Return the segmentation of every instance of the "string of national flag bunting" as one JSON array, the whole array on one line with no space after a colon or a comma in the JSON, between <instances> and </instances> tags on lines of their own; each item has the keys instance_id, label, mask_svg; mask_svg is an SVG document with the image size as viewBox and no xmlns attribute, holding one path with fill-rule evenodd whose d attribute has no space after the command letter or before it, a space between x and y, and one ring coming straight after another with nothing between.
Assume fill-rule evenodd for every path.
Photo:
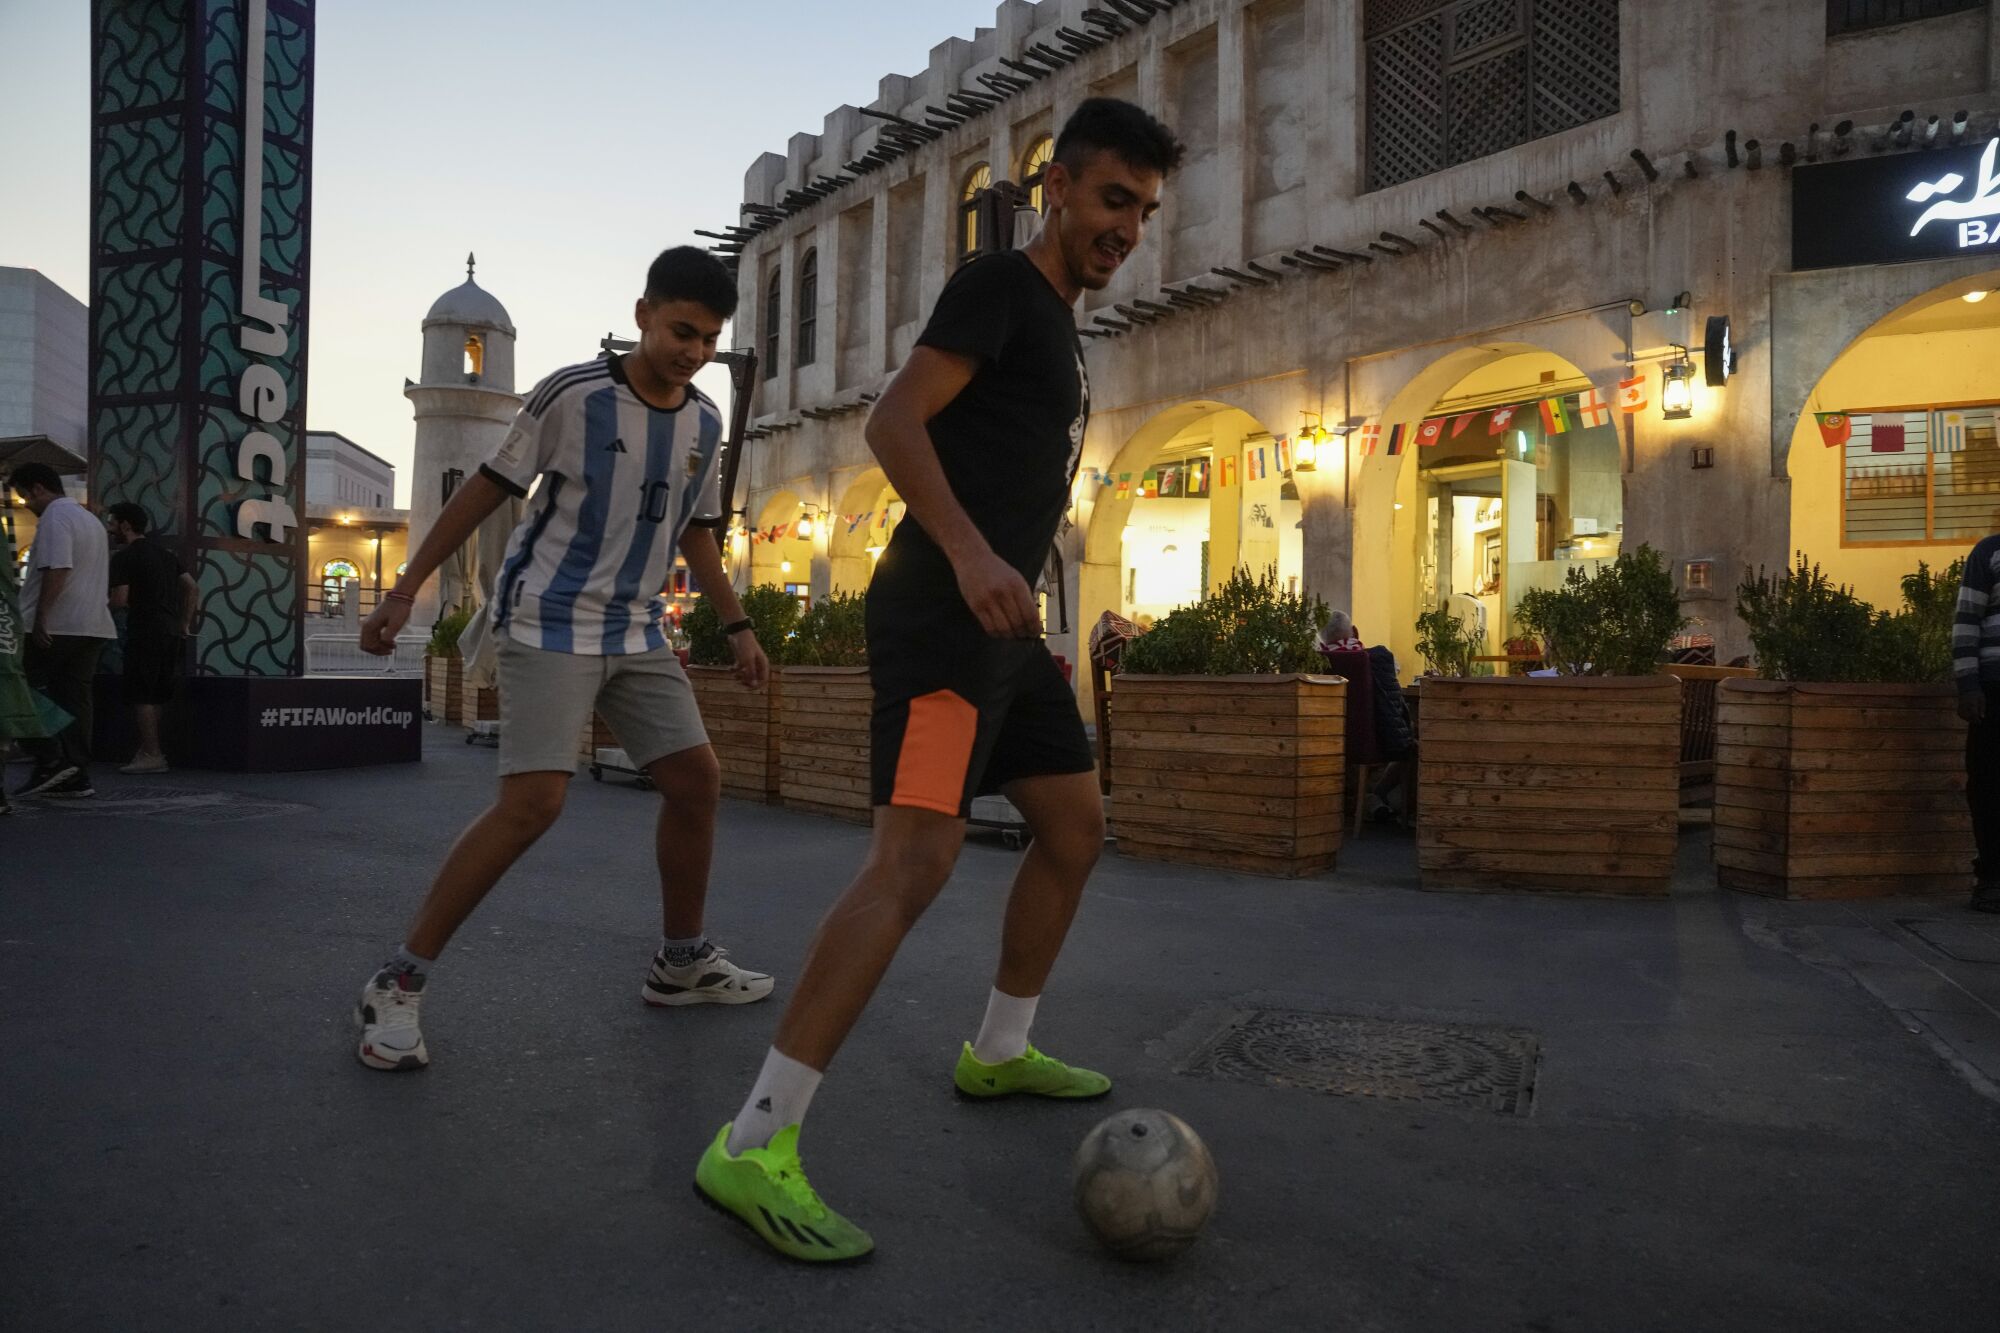
<instances>
[{"instance_id":1,"label":"string of national flag bunting","mask_svg":"<svg viewBox=\"0 0 2000 1333\"><path fill-rule=\"evenodd\" d=\"M1818 412L1813 413L1825 446L1831 448L1852 444L1856 453L1895 454L1926 451L1930 448L1931 410L1864 413ZM1936 432L1937 452L1958 453L1966 447L1966 418L1962 411L1939 411ZM1857 423L1863 434L1856 439Z\"/></svg>"},{"instance_id":2,"label":"string of national flag bunting","mask_svg":"<svg viewBox=\"0 0 2000 1333\"><path fill-rule=\"evenodd\" d=\"M1521 413L1537 414L1545 435L1610 425L1614 409L1627 415L1641 412L1650 404L1645 376L1620 381L1613 403L1597 389L1462 413L1427 417L1413 427L1400 422L1389 426L1386 436L1379 421L1366 423L1358 432L1362 454L1400 455L1413 440L1420 447L1430 447L1466 434L1496 436L1510 428ZM1229 454L1215 460L1192 459L1147 469L1136 477L1130 471L1115 474L1092 467L1082 468L1078 476L1086 488L1115 489L1114 498L1205 498L1213 484L1225 489L1237 485L1237 458ZM1247 482L1293 472L1293 445L1289 437L1277 437L1270 445L1245 448L1241 470ZM752 531L752 542L777 542L801 537L801 519ZM836 516L848 534L873 523L878 511Z\"/></svg>"}]
</instances>

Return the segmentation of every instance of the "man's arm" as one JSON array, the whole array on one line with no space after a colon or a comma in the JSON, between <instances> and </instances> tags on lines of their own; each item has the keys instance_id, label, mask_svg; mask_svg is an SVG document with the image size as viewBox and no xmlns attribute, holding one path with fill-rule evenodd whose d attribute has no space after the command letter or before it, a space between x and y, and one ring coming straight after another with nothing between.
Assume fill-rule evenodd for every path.
<instances>
[{"instance_id":1,"label":"man's arm","mask_svg":"<svg viewBox=\"0 0 2000 1333\"><path fill-rule=\"evenodd\" d=\"M183 571L178 577L178 586L182 594L181 634L184 638L192 636L198 608L199 590L197 582L190 573Z\"/></svg>"},{"instance_id":2,"label":"man's arm","mask_svg":"<svg viewBox=\"0 0 2000 1333\"><path fill-rule=\"evenodd\" d=\"M413 597L431 575L475 534L480 524L508 498L508 492L482 471L467 478L448 501L395 586L395 596L386 595L361 627L361 648L381 656L393 652L395 636L408 621Z\"/></svg>"},{"instance_id":3,"label":"man's arm","mask_svg":"<svg viewBox=\"0 0 2000 1333\"><path fill-rule=\"evenodd\" d=\"M53 607L58 603L66 589L72 573L70 568L44 567L41 572L40 591L37 602L35 622L32 631L34 638L44 647L48 647L52 640L44 627L50 618Z\"/></svg>"},{"instance_id":4,"label":"man's arm","mask_svg":"<svg viewBox=\"0 0 2000 1333\"><path fill-rule=\"evenodd\" d=\"M873 409L864 436L898 495L951 562L963 597L989 636L1005 638L1033 638L1042 630L1034 595L1019 572L996 554L953 495L926 425L968 385L978 367L975 359L919 345Z\"/></svg>"},{"instance_id":5,"label":"man's arm","mask_svg":"<svg viewBox=\"0 0 2000 1333\"><path fill-rule=\"evenodd\" d=\"M714 600L723 624L728 625L747 618L722 565L719 546L714 529L703 526L691 526L683 532L679 547L703 595ZM729 637L730 648L736 658L738 675L747 687L754 688L763 683L768 673L768 662L752 630L744 629Z\"/></svg>"},{"instance_id":6,"label":"man's arm","mask_svg":"<svg viewBox=\"0 0 2000 1333\"><path fill-rule=\"evenodd\" d=\"M1977 544L1966 560L1962 575L1952 636L1954 677L1959 697L1959 714L1969 723L1984 720L1985 701L1980 672L1980 658L1985 619L1991 608L1994 581L1992 563L1993 547L1988 539Z\"/></svg>"}]
</instances>

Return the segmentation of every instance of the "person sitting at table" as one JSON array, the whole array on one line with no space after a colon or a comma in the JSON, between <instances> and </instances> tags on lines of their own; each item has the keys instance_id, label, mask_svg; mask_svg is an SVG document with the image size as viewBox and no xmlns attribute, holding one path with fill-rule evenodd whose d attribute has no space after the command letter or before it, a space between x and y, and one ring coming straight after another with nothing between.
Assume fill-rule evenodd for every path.
<instances>
[{"instance_id":1,"label":"person sitting at table","mask_svg":"<svg viewBox=\"0 0 2000 1333\"><path fill-rule=\"evenodd\" d=\"M1385 645L1366 646L1349 614L1335 609L1318 635L1318 650L1332 669L1341 654L1360 653L1366 658L1375 744L1373 756L1359 756L1356 762L1384 764L1383 771L1370 793L1369 818L1394 820L1397 807L1407 808L1407 785L1416 744L1410 713L1401 689L1397 665L1392 652Z\"/></svg>"}]
</instances>

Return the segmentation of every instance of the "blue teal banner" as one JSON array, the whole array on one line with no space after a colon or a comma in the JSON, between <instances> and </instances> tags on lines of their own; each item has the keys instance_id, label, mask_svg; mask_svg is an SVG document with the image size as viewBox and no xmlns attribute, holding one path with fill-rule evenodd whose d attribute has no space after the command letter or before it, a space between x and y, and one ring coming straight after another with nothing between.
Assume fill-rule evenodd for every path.
<instances>
[{"instance_id":1,"label":"blue teal banner","mask_svg":"<svg viewBox=\"0 0 2000 1333\"><path fill-rule=\"evenodd\" d=\"M283 676L301 674L306 530L304 497L313 37L311 0L93 0L92 245L90 321L91 492L97 508L128 500L144 506L163 534L175 540L200 586L202 613L192 667L201 675Z\"/></svg>"}]
</instances>

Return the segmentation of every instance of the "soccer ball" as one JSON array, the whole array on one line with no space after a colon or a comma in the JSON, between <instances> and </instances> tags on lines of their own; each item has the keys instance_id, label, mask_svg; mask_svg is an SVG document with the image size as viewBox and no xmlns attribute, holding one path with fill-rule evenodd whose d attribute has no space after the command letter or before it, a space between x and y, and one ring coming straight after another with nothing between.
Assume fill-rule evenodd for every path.
<instances>
[{"instance_id":1,"label":"soccer ball","mask_svg":"<svg viewBox=\"0 0 2000 1333\"><path fill-rule=\"evenodd\" d=\"M1193 1244L1216 1204L1219 1183L1215 1165L1203 1141L1184 1121L1161 1109L1135 1109L1117 1113L1098 1124L1079 1146L1073 1161L1073 1193L1079 1213L1090 1230L1118 1258L1151 1262L1172 1258Z\"/></svg>"}]
</instances>

